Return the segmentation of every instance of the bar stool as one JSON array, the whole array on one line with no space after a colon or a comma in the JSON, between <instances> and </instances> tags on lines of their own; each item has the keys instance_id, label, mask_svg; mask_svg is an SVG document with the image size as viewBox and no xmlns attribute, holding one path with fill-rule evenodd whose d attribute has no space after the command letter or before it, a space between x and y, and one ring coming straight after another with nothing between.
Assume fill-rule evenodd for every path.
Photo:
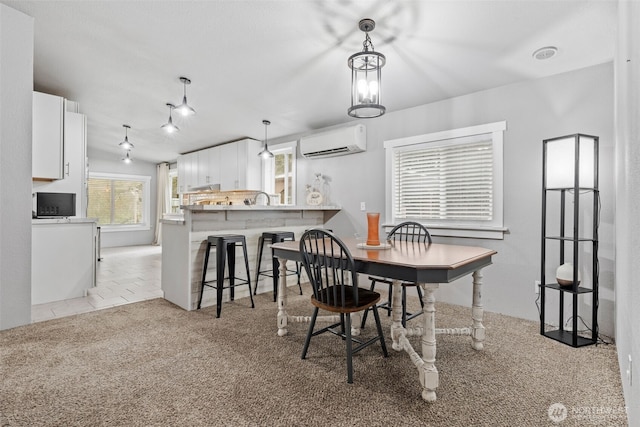
<instances>
[{"instance_id":1,"label":"bar stool","mask_svg":"<svg viewBox=\"0 0 640 427\"><path fill-rule=\"evenodd\" d=\"M276 231L274 232L263 232L258 241L258 247L257 264L255 280L254 296L257 293L258 281L260 275L274 278L274 282L273 297L275 302L277 295L277 286L279 274L279 263L277 259L272 256L272 265L271 269L265 270L261 270L261 263L265 241L271 244L289 240L291 241L295 241L295 237L294 232L284 231ZM302 296L302 290L300 282L300 277L301 271L299 263L296 263L296 270L286 270L288 271L287 275L297 274L297 283L299 287L300 293Z\"/></svg>"},{"instance_id":2,"label":"bar stool","mask_svg":"<svg viewBox=\"0 0 640 427\"><path fill-rule=\"evenodd\" d=\"M207 286L217 289L217 313L216 318L220 317L225 276L225 260L228 264L229 270L229 278L230 300L234 301L234 289L236 285L236 279L249 286L249 294L251 301L251 307L254 308L254 304L251 292L250 275L249 265L248 261L246 240L244 235L213 235L207 237L207 246L205 255L200 294L197 309L201 308L204 287ZM235 254L237 243L242 246L244 256L246 271L246 280L235 276ZM207 281L206 276L210 251L214 244L216 249L216 279ZM211 284L215 282L215 285Z\"/></svg>"}]
</instances>

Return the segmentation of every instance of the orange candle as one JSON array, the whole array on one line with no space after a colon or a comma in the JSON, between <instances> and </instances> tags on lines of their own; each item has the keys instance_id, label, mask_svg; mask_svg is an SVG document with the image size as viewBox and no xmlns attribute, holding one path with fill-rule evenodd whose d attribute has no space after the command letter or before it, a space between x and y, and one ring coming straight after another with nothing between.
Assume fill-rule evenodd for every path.
<instances>
[{"instance_id":1,"label":"orange candle","mask_svg":"<svg viewBox=\"0 0 640 427\"><path fill-rule=\"evenodd\" d=\"M369 246L380 246L379 233L379 221L380 213L367 213L367 217L368 231L366 243Z\"/></svg>"}]
</instances>

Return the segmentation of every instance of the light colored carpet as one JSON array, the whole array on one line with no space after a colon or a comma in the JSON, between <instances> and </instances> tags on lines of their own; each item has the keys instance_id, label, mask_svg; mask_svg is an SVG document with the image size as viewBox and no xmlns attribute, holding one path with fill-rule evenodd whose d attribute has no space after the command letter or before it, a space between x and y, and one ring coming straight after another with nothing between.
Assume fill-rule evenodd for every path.
<instances>
[{"instance_id":1,"label":"light colored carpet","mask_svg":"<svg viewBox=\"0 0 640 427\"><path fill-rule=\"evenodd\" d=\"M307 361L300 359L307 324L293 324L287 337L276 336L276 305L267 294L257 296L255 309L251 309L247 298L223 305L221 318L215 319L215 306L189 313L161 299L152 300L30 325L0 332L0 426L365 426L544 426L627 425L614 345L601 345L574 349L539 335L537 323L485 312L487 338L484 351L476 352L470 346L469 337L438 336L437 366L441 376L437 402L431 404L421 400L417 372L406 354L393 351L388 335L389 358L383 358L378 343L354 355L354 385L347 384L344 342L329 333L312 339ZM437 303L437 326L468 326L470 317L468 308ZM308 287L303 297L289 291L290 313L311 314ZM567 410L567 418L560 424L553 424L548 415L549 406L561 402ZM382 314L386 334L391 318ZM372 319L362 334L374 331Z\"/></svg>"}]
</instances>

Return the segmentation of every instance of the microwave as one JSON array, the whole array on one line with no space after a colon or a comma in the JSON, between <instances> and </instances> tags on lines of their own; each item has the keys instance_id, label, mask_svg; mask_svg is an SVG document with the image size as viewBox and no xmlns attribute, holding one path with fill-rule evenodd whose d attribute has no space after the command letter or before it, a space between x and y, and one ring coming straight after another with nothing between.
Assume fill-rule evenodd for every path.
<instances>
[{"instance_id":1,"label":"microwave","mask_svg":"<svg viewBox=\"0 0 640 427\"><path fill-rule=\"evenodd\" d=\"M39 192L36 195L36 217L41 218L64 217L76 216L76 193L63 193Z\"/></svg>"}]
</instances>

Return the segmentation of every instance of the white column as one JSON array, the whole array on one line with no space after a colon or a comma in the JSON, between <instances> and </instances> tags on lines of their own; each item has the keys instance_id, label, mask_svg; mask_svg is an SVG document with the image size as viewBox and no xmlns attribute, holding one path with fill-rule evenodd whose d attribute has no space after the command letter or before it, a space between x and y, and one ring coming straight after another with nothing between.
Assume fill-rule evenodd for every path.
<instances>
[{"instance_id":1,"label":"white column","mask_svg":"<svg viewBox=\"0 0 640 427\"><path fill-rule=\"evenodd\" d=\"M32 129L33 53L33 19L0 3L0 92L2 96L0 100L0 197L2 204L0 211L0 330L31 323L31 236L32 186L31 181L32 159L31 141Z\"/></svg>"},{"instance_id":2,"label":"white column","mask_svg":"<svg viewBox=\"0 0 640 427\"><path fill-rule=\"evenodd\" d=\"M640 226L640 199L637 194L640 183L640 127L638 123L640 112L640 84L637 79L640 72L640 28L637 23L640 18L640 1L618 1L618 11L617 48L614 62L615 78L615 132L616 138L615 161L615 243L616 342L621 379L626 403L629 425L638 425L640 421L640 381L638 381L638 361L640 361L640 314L637 309L640 304L640 289L637 284L640 273L640 236L637 231Z\"/></svg>"}]
</instances>

